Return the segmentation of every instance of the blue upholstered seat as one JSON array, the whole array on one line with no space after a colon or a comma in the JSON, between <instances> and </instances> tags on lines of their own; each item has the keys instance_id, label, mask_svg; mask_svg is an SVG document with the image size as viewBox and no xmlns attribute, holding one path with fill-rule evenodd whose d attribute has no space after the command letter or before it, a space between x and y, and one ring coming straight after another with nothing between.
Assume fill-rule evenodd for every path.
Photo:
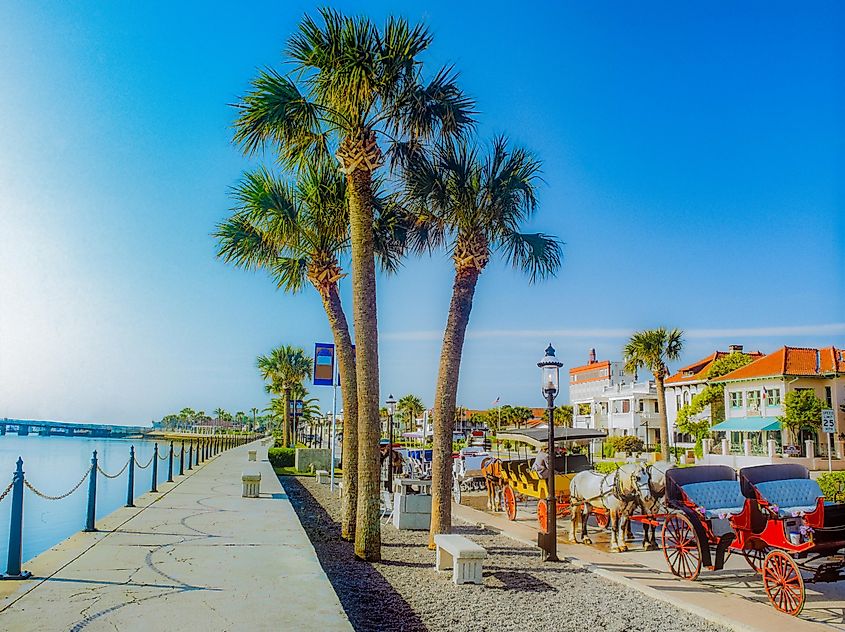
<instances>
[{"instance_id":1,"label":"blue upholstered seat","mask_svg":"<svg viewBox=\"0 0 845 632\"><path fill-rule=\"evenodd\" d=\"M733 515L741 513L744 507L745 499L742 494L739 481L721 480L688 484L683 486L683 490L689 499L699 508L703 508L705 517L710 518L716 518L726 515Z\"/></svg>"},{"instance_id":2,"label":"blue upholstered seat","mask_svg":"<svg viewBox=\"0 0 845 632\"><path fill-rule=\"evenodd\" d=\"M816 480L800 478L763 482L756 485L758 492L769 504L777 506L779 517L787 517L811 512L816 509L818 499L824 496Z\"/></svg>"}]
</instances>

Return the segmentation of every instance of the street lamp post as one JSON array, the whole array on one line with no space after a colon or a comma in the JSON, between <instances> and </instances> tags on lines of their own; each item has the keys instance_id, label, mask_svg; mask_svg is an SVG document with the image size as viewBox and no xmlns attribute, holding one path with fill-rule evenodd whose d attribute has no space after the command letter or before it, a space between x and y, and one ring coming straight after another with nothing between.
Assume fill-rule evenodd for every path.
<instances>
[{"instance_id":1,"label":"street lamp post","mask_svg":"<svg viewBox=\"0 0 845 632\"><path fill-rule=\"evenodd\" d=\"M388 422L389 424L387 462L388 460L388 477L387 475L388 489L389 493L393 493L393 482L392 457L394 434L393 423L396 401L391 393L385 403L386 403L388 411Z\"/></svg>"},{"instance_id":2,"label":"street lamp post","mask_svg":"<svg viewBox=\"0 0 845 632\"><path fill-rule=\"evenodd\" d=\"M537 365L541 369L542 391L546 399L548 414L548 452L549 462L548 495L546 501L547 512L545 533L538 533L538 544L544 551L543 561L559 561L556 552L557 539L556 532L556 524L557 512L556 508L555 469L554 420L554 402L559 389L559 374L562 364L555 356L555 350L550 343L545 351L545 355Z\"/></svg>"}]
</instances>

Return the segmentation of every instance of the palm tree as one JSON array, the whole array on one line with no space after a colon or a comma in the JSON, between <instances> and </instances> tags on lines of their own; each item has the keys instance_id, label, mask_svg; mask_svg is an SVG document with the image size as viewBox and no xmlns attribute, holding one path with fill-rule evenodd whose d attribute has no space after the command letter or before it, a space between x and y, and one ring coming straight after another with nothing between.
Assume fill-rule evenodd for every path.
<instances>
[{"instance_id":1,"label":"palm tree","mask_svg":"<svg viewBox=\"0 0 845 632\"><path fill-rule=\"evenodd\" d=\"M331 9L321 9L322 26L306 15L288 45L287 58L292 64L291 75L284 76L271 69L262 70L239 105L235 139L250 155L268 143L276 145L282 164L295 166L334 154L346 178L348 189L354 327L356 334L356 361L359 427L359 482L355 556L372 561L380 560L379 487L379 399L378 344L373 226L374 212L374 175L385 161L378 136L389 139L390 153L396 162L413 153L420 141L441 134L461 134L472 122L472 102L457 88L451 68L441 69L430 82L423 84L419 56L432 42L427 29L390 16L381 30L366 17L349 17Z\"/></svg>"},{"instance_id":2,"label":"palm tree","mask_svg":"<svg viewBox=\"0 0 845 632\"><path fill-rule=\"evenodd\" d=\"M397 408L402 414L405 421L407 433L415 431L415 419L424 412L425 408L420 398L413 394L408 394L400 398L397 404Z\"/></svg>"},{"instance_id":3,"label":"palm tree","mask_svg":"<svg viewBox=\"0 0 845 632\"><path fill-rule=\"evenodd\" d=\"M346 178L326 162L304 165L298 172L294 181L287 184L264 168L247 174L233 191L237 203L234 215L219 225L214 235L218 240L218 254L223 260L248 269L263 268L269 272L279 288L288 293L299 293L310 283L320 296L333 334L337 356L344 413L344 435L342 459L344 481L342 506L341 535L346 540L354 539L357 500L358 418L357 382L354 350L347 320L339 294L338 282L345 275L340 262L349 250L347 190ZM375 202L378 214L374 220L376 250L382 270L392 273L397 269L402 251L402 217L393 199L377 191Z\"/></svg>"},{"instance_id":4,"label":"palm tree","mask_svg":"<svg viewBox=\"0 0 845 632\"><path fill-rule=\"evenodd\" d=\"M266 356L259 356L256 361L262 378L270 382L266 387L269 393L284 394L283 427L283 444L289 447L291 443L289 410L291 390L311 376L311 361L306 355L303 349L293 346L283 345L274 349Z\"/></svg>"},{"instance_id":5,"label":"palm tree","mask_svg":"<svg viewBox=\"0 0 845 632\"><path fill-rule=\"evenodd\" d=\"M258 407L254 407L250 409L253 417L252 430L254 432L257 426L256 421L256 416L259 411Z\"/></svg>"},{"instance_id":6,"label":"palm tree","mask_svg":"<svg viewBox=\"0 0 845 632\"><path fill-rule=\"evenodd\" d=\"M520 227L536 210L535 189L539 178L540 162L524 149L509 149L505 137L497 137L488 156L481 158L477 150L464 143L442 142L429 153L419 152L409 160L405 174L408 194L417 211L417 229L412 236L417 248L426 250L446 243L451 253L455 269L452 295L442 347L434 407L435 426L432 471L432 514L429 546L434 548L434 535L451 530L451 460L453 424L463 345L477 282L493 253L497 251L514 267L527 273L530 283L555 274L561 263L561 243L555 238L539 233L520 233Z\"/></svg>"},{"instance_id":7,"label":"palm tree","mask_svg":"<svg viewBox=\"0 0 845 632\"><path fill-rule=\"evenodd\" d=\"M665 401L664 380L669 375L668 362L678 360L683 347L683 331L676 329L668 329L662 326L656 329L640 331L633 334L623 349L624 370L635 375L639 369L644 367L650 371L654 377L656 385L659 412L660 434L660 447L663 458L669 461L669 435Z\"/></svg>"}]
</instances>

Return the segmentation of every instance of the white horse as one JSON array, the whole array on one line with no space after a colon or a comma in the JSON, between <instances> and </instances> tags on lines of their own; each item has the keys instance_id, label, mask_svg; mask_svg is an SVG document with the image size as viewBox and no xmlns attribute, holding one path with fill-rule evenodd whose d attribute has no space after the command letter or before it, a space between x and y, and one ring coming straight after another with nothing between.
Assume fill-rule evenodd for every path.
<instances>
[{"instance_id":1,"label":"white horse","mask_svg":"<svg viewBox=\"0 0 845 632\"><path fill-rule=\"evenodd\" d=\"M604 474L590 470L580 472L574 476L570 484L570 542L577 542L577 528L580 520L582 543L593 544L587 533L587 521L593 508L604 509L608 514L611 537L611 550L623 552L628 550L625 537L628 519L641 496L649 496L648 475L645 467L639 463L626 463L612 473Z\"/></svg>"},{"instance_id":2,"label":"white horse","mask_svg":"<svg viewBox=\"0 0 845 632\"><path fill-rule=\"evenodd\" d=\"M663 501L665 494L666 471L674 465L665 461L659 461L645 467L645 472L647 476L647 485L644 489L637 485L637 489L639 510L645 515L652 516L664 512ZM643 522L643 549L648 550L654 550L658 548L656 540L656 526L647 522Z\"/></svg>"}]
</instances>

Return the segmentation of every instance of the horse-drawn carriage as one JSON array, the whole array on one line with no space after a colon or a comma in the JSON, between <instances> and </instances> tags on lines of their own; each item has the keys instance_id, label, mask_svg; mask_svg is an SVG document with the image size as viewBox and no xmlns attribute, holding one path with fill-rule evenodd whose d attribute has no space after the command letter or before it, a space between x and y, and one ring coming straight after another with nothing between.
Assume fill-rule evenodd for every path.
<instances>
[{"instance_id":1,"label":"horse-drawn carriage","mask_svg":"<svg viewBox=\"0 0 845 632\"><path fill-rule=\"evenodd\" d=\"M669 470L666 475L666 504L672 512L663 516L662 545L666 560L673 574L686 580L695 580L703 567L713 570L721 569L731 552L740 553L755 571L762 574L763 585L769 600L776 609L792 615L800 614L805 600L805 582L818 583L845 580L845 504L827 503L816 481L810 479L807 468L794 464L777 464L743 468L738 475L729 466L702 466Z\"/></svg>"},{"instance_id":2,"label":"horse-drawn carriage","mask_svg":"<svg viewBox=\"0 0 845 632\"><path fill-rule=\"evenodd\" d=\"M504 511L510 520L516 520L519 503L537 499L537 516L540 530L545 532L547 528L547 513L548 481L532 468L533 458L491 458L483 463L482 471L486 484L489 508L494 511ZM570 512L570 481L579 472L591 469L592 465L586 454L571 454L566 450L577 443L586 443L593 439L604 439L607 433L590 429L559 428L555 428L555 446L561 446L565 453L555 458L555 494L558 517L567 517ZM526 429L497 434L498 440L520 442L539 448L547 446L548 429ZM601 527L607 524L606 516L597 511L596 518Z\"/></svg>"}]
</instances>

